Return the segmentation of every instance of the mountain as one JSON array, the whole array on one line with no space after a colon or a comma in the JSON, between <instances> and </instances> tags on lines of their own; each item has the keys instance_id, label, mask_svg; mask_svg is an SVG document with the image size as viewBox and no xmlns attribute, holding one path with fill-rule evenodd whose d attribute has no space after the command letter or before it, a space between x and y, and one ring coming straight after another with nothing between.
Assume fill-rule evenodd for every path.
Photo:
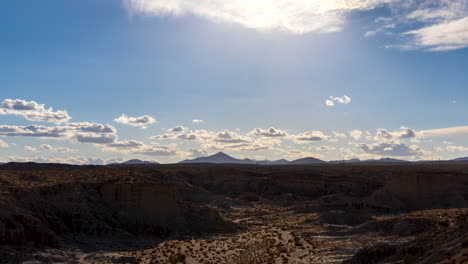
<instances>
[{"instance_id":1,"label":"mountain","mask_svg":"<svg viewBox=\"0 0 468 264\"><path fill-rule=\"evenodd\" d=\"M410 163L410 161L396 159L390 158L383 158L379 159L373 159L362 161L364 163Z\"/></svg>"},{"instance_id":2,"label":"mountain","mask_svg":"<svg viewBox=\"0 0 468 264\"><path fill-rule=\"evenodd\" d=\"M281 160L273 160L275 161L267 160L249 160L253 163L260 165L286 165L290 163L290 161L283 159L279 159Z\"/></svg>"},{"instance_id":3,"label":"mountain","mask_svg":"<svg viewBox=\"0 0 468 264\"><path fill-rule=\"evenodd\" d=\"M449 161L459 161L457 162L462 161L468 161L468 157L459 157L461 158L456 158Z\"/></svg>"},{"instance_id":4,"label":"mountain","mask_svg":"<svg viewBox=\"0 0 468 264\"><path fill-rule=\"evenodd\" d=\"M338 164L345 163L343 164L352 163L358 163L362 161L360 159L354 158L355 159L343 160L336 160L330 161L328 162L334 164Z\"/></svg>"},{"instance_id":5,"label":"mountain","mask_svg":"<svg viewBox=\"0 0 468 264\"><path fill-rule=\"evenodd\" d=\"M179 162L182 163L206 163L225 164L254 164L257 162L256 161L248 159L242 159L244 160L234 158L222 152L220 152L210 156L196 158L191 160L186 160Z\"/></svg>"},{"instance_id":6,"label":"mountain","mask_svg":"<svg viewBox=\"0 0 468 264\"><path fill-rule=\"evenodd\" d=\"M285 159L279 159L281 160L272 161L268 162L268 164L273 165L285 165L290 163L291 162Z\"/></svg>"},{"instance_id":7,"label":"mountain","mask_svg":"<svg viewBox=\"0 0 468 264\"><path fill-rule=\"evenodd\" d=\"M292 161L287 164L293 165L312 164L324 164L328 162L322 160L311 157L305 157L307 158L303 158Z\"/></svg>"},{"instance_id":8,"label":"mountain","mask_svg":"<svg viewBox=\"0 0 468 264\"><path fill-rule=\"evenodd\" d=\"M157 162L148 161L144 161L137 159L133 159L126 161L119 164L127 165L131 165L146 164L160 164Z\"/></svg>"}]
</instances>

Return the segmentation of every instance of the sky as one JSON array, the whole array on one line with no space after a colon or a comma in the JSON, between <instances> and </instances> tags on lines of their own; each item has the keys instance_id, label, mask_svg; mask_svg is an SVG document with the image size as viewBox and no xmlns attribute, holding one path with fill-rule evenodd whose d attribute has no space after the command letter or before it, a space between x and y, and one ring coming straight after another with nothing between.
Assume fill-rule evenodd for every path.
<instances>
[{"instance_id":1,"label":"sky","mask_svg":"<svg viewBox=\"0 0 468 264\"><path fill-rule=\"evenodd\" d=\"M237 158L270 159L314 157L326 160L393 158L411 160L451 159L468 155L468 0L254 0L43 0L39 1L5 0L0 2L0 162L19 161L56 162L79 164L105 164L134 158L169 163L213 154L222 151Z\"/></svg>"}]
</instances>

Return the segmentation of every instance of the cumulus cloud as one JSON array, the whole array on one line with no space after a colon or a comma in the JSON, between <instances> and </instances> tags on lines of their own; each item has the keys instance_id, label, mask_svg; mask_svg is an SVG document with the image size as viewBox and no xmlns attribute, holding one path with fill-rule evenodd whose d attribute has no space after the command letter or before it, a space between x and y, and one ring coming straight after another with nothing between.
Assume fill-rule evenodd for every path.
<instances>
[{"instance_id":1,"label":"cumulus cloud","mask_svg":"<svg viewBox=\"0 0 468 264\"><path fill-rule=\"evenodd\" d=\"M401 129L402 131L398 134L397 135L399 138L404 139L415 138L417 136L415 131L411 129L406 127L402 127Z\"/></svg>"},{"instance_id":2,"label":"cumulus cloud","mask_svg":"<svg viewBox=\"0 0 468 264\"><path fill-rule=\"evenodd\" d=\"M393 138L393 135L385 129L378 129L377 132L377 138L382 139L389 139Z\"/></svg>"},{"instance_id":3,"label":"cumulus cloud","mask_svg":"<svg viewBox=\"0 0 468 264\"><path fill-rule=\"evenodd\" d=\"M83 133L79 133L74 136L74 138L77 142L82 143L104 144L108 144L113 143L117 140L117 135L113 134L103 134Z\"/></svg>"},{"instance_id":4,"label":"cumulus cloud","mask_svg":"<svg viewBox=\"0 0 468 264\"><path fill-rule=\"evenodd\" d=\"M2 103L0 110L0 115L17 115L22 116L26 119L30 121L39 121L52 123L59 124L66 122L68 122L71 118L66 111L62 110L54 111L52 107L46 109L44 104L40 104L34 101L28 101L17 99L5 99Z\"/></svg>"},{"instance_id":5,"label":"cumulus cloud","mask_svg":"<svg viewBox=\"0 0 468 264\"><path fill-rule=\"evenodd\" d=\"M296 143L312 142L324 140L328 138L323 132L319 131L308 131L295 136L294 135L294 139Z\"/></svg>"},{"instance_id":6,"label":"cumulus cloud","mask_svg":"<svg viewBox=\"0 0 468 264\"><path fill-rule=\"evenodd\" d=\"M192 122L193 123L197 124L204 123L204 120L198 119L193 119Z\"/></svg>"},{"instance_id":7,"label":"cumulus cloud","mask_svg":"<svg viewBox=\"0 0 468 264\"><path fill-rule=\"evenodd\" d=\"M177 137L177 135L173 134L161 134L163 135L159 135L151 136L150 139L158 139L156 140L165 139L173 139Z\"/></svg>"},{"instance_id":8,"label":"cumulus cloud","mask_svg":"<svg viewBox=\"0 0 468 264\"><path fill-rule=\"evenodd\" d=\"M225 131L217 133L214 139L215 142L222 143L230 143L228 144L237 143L245 143L250 142L250 139L246 137L231 131L225 130Z\"/></svg>"},{"instance_id":9,"label":"cumulus cloud","mask_svg":"<svg viewBox=\"0 0 468 264\"><path fill-rule=\"evenodd\" d=\"M191 149L187 152L189 152L189 157L195 157L193 158L203 157L208 155L207 151L203 150L193 149Z\"/></svg>"},{"instance_id":10,"label":"cumulus cloud","mask_svg":"<svg viewBox=\"0 0 468 264\"><path fill-rule=\"evenodd\" d=\"M44 150L51 150L54 148L49 144L43 144L41 145L40 145L39 149Z\"/></svg>"},{"instance_id":11,"label":"cumulus cloud","mask_svg":"<svg viewBox=\"0 0 468 264\"><path fill-rule=\"evenodd\" d=\"M125 141L119 141L108 144L107 143L107 147L114 148L134 149L144 147L145 145L144 143L139 141L133 140L129 140Z\"/></svg>"},{"instance_id":12,"label":"cumulus cloud","mask_svg":"<svg viewBox=\"0 0 468 264\"><path fill-rule=\"evenodd\" d=\"M349 135L356 140L358 140L362 137L363 133L361 130L353 130L349 132Z\"/></svg>"},{"instance_id":13,"label":"cumulus cloud","mask_svg":"<svg viewBox=\"0 0 468 264\"><path fill-rule=\"evenodd\" d=\"M65 137L68 131L66 127L52 127L36 125L22 126L4 125L0 125L0 135L5 136L16 136L31 137L54 138L58 138Z\"/></svg>"},{"instance_id":14,"label":"cumulus cloud","mask_svg":"<svg viewBox=\"0 0 468 264\"><path fill-rule=\"evenodd\" d=\"M333 106L336 104L334 103L345 104L349 104L351 102L351 98L346 95L345 95L341 97L336 97L330 96L328 101L327 99L326 101L326 105L329 106Z\"/></svg>"},{"instance_id":15,"label":"cumulus cloud","mask_svg":"<svg viewBox=\"0 0 468 264\"><path fill-rule=\"evenodd\" d=\"M287 133L281 130L270 127L272 128L266 129L256 128L249 133L256 136L273 137L283 137L287 136Z\"/></svg>"},{"instance_id":16,"label":"cumulus cloud","mask_svg":"<svg viewBox=\"0 0 468 264\"><path fill-rule=\"evenodd\" d=\"M58 152L63 153L74 152L74 150L64 147L56 147L58 148L51 146L53 145L47 144L42 144L37 148L34 149L38 151L43 151Z\"/></svg>"},{"instance_id":17,"label":"cumulus cloud","mask_svg":"<svg viewBox=\"0 0 468 264\"><path fill-rule=\"evenodd\" d=\"M366 144L362 143L358 145L360 149L369 154L384 156L406 157L410 156L414 157L423 155L424 153L417 145L407 146L406 144L393 141L389 142L383 142L372 144Z\"/></svg>"},{"instance_id":18,"label":"cumulus cloud","mask_svg":"<svg viewBox=\"0 0 468 264\"><path fill-rule=\"evenodd\" d=\"M132 154L136 154L150 156L179 156L183 153L176 147L174 146L145 146L143 147L131 152Z\"/></svg>"},{"instance_id":19,"label":"cumulus cloud","mask_svg":"<svg viewBox=\"0 0 468 264\"><path fill-rule=\"evenodd\" d=\"M447 151L452 152L461 152L468 151L468 147L462 146L461 146L450 145L446 146Z\"/></svg>"},{"instance_id":20,"label":"cumulus cloud","mask_svg":"<svg viewBox=\"0 0 468 264\"><path fill-rule=\"evenodd\" d=\"M195 140L197 139L197 135L193 133L184 133L177 135L177 138L184 140Z\"/></svg>"},{"instance_id":21,"label":"cumulus cloud","mask_svg":"<svg viewBox=\"0 0 468 264\"><path fill-rule=\"evenodd\" d=\"M58 152L62 153L75 152L75 150L69 148L63 147L56 147L58 148L54 148L52 151Z\"/></svg>"},{"instance_id":22,"label":"cumulus cloud","mask_svg":"<svg viewBox=\"0 0 468 264\"><path fill-rule=\"evenodd\" d=\"M316 147L312 147L308 148L311 150L318 151L331 151L336 150L336 147L330 146L314 146Z\"/></svg>"},{"instance_id":23,"label":"cumulus cloud","mask_svg":"<svg viewBox=\"0 0 468 264\"><path fill-rule=\"evenodd\" d=\"M400 131L395 131L391 132L385 129L378 129L376 133L376 137L370 136L368 136L368 139L377 141L381 140L402 139L412 139L413 141L417 141L419 140L415 138L418 137L418 133L414 130L410 128L406 127L402 127L401 126Z\"/></svg>"},{"instance_id":24,"label":"cumulus cloud","mask_svg":"<svg viewBox=\"0 0 468 264\"><path fill-rule=\"evenodd\" d=\"M148 115L146 115L139 117L128 117L124 114L121 115L121 116L113 120L115 121L115 122L131 126L145 128L149 125L154 123L158 123L156 119Z\"/></svg>"},{"instance_id":25,"label":"cumulus cloud","mask_svg":"<svg viewBox=\"0 0 468 264\"><path fill-rule=\"evenodd\" d=\"M197 136L197 141L206 149L219 150L223 150L230 149L240 151L254 151L265 150L270 149L280 144L281 140L275 137L261 137L257 139L231 131L227 130L219 132L212 132L204 130L197 130L192 132Z\"/></svg>"},{"instance_id":26,"label":"cumulus cloud","mask_svg":"<svg viewBox=\"0 0 468 264\"><path fill-rule=\"evenodd\" d=\"M27 152L37 152L37 149L35 147L29 146L24 146L24 150Z\"/></svg>"},{"instance_id":27,"label":"cumulus cloud","mask_svg":"<svg viewBox=\"0 0 468 264\"><path fill-rule=\"evenodd\" d=\"M183 132L188 130L188 128L181 126L177 126L175 127L174 127L170 129L167 130L167 132L172 133L178 133Z\"/></svg>"},{"instance_id":28,"label":"cumulus cloud","mask_svg":"<svg viewBox=\"0 0 468 264\"><path fill-rule=\"evenodd\" d=\"M343 138L341 139L346 138L347 138L346 134L344 133L333 131L334 136L337 138Z\"/></svg>"},{"instance_id":29,"label":"cumulus cloud","mask_svg":"<svg viewBox=\"0 0 468 264\"><path fill-rule=\"evenodd\" d=\"M80 123L70 123L65 126L55 126L53 127L36 125L22 126L0 125L0 136L23 137L53 138L56 139L66 139L83 143L92 143L101 144L110 143L117 138L117 131L113 126L86 122L82 122Z\"/></svg>"}]
</instances>

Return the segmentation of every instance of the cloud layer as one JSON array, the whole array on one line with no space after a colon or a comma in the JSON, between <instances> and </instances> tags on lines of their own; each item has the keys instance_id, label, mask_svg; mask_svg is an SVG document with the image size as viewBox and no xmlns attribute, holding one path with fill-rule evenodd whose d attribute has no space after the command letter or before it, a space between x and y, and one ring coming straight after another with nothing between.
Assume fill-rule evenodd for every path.
<instances>
[{"instance_id":1,"label":"cloud layer","mask_svg":"<svg viewBox=\"0 0 468 264\"><path fill-rule=\"evenodd\" d=\"M30 121L39 121L52 123L59 124L66 122L68 122L71 118L66 111L62 110L55 111L51 108L46 109L44 104L40 104L34 101L28 101L17 99L5 99L2 103L0 110L0 115L15 115L22 116L26 119Z\"/></svg>"},{"instance_id":2,"label":"cloud layer","mask_svg":"<svg viewBox=\"0 0 468 264\"><path fill-rule=\"evenodd\" d=\"M235 0L228 1L220 0L126 0L127 4L133 12L141 13L159 16L169 15L174 16L179 16L188 14L198 16L217 23L222 22L239 24L245 27L260 30L268 30L275 29L288 32L295 34L302 34L311 32L326 33L340 31L345 23L346 16L349 12L359 10L369 10L379 6L384 3L390 2L393 0L336 0L320 1L298 0L269 0L265 1Z\"/></svg>"},{"instance_id":3,"label":"cloud layer","mask_svg":"<svg viewBox=\"0 0 468 264\"><path fill-rule=\"evenodd\" d=\"M216 23L232 23L261 31L268 30L278 30L294 34L317 33L330 33L342 30L346 24L347 16L354 12L372 10L385 5L390 11L388 16L376 18L372 30L368 30L365 34L367 38L381 33L396 36L396 42L405 37L409 39L401 43L387 45L387 47L397 47L405 49L424 49L432 51L444 51L468 47L468 2L464 0L329 0L320 1L300 0L266 0L262 1L240 0L225 1L221 0L124 0L131 11L130 12L156 16L177 16L192 15L203 18ZM332 105L334 100L326 100L327 105Z\"/></svg>"},{"instance_id":4,"label":"cloud layer","mask_svg":"<svg viewBox=\"0 0 468 264\"><path fill-rule=\"evenodd\" d=\"M131 126L145 128L149 125L157 122L157 120L149 115L145 115L140 117L128 117L124 114L121 115L121 116L113 120L115 121L115 122Z\"/></svg>"}]
</instances>

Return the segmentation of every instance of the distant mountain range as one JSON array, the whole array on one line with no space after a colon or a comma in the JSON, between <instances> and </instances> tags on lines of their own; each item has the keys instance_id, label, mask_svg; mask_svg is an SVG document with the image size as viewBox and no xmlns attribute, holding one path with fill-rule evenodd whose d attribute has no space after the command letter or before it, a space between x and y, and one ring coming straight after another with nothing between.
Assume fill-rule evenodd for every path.
<instances>
[{"instance_id":1,"label":"distant mountain range","mask_svg":"<svg viewBox=\"0 0 468 264\"><path fill-rule=\"evenodd\" d=\"M451 161L468 161L468 157L459 157L461 158L452 159Z\"/></svg>"},{"instance_id":2,"label":"distant mountain range","mask_svg":"<svg viewBox=\"0 0 468 264\"><path fill-rule=\"evenodd\" d=\"M239 159L230 156L222 152L220 152L210 156L196 158L194 159L181 161L180 163L184 164L197 163L202 163L225 164L247 164L270 165L285 165L306 164L322 164L327 162L312 157L304 158L292 161L290 161L283 159L273 161L265 160Z\"/></svg>"},{"instance_id":3,"label":"distant mountain range","mask_svg":"<svg viewBox=\"0 0 468 264\"><path fill-rule=\"evenodd\" d=\"M183 160L178 164L235 164L280 165L296 165L319 164L373 164L398 163L402 164L407 163L459 163L468 162L468 157L462 157L449 160L442 160L432 161L428 160L412 161L408 161L399 159L387 158L363 160L357 159L325 161L312 157L308 157L289 161L285 159L275 160L266 160L242 159L238 159L221 152L214 154L214 155L192 159ZM155 165L160 163L152 161L147 161L136 159L132 159L121 163L113 163L107 165ZM32 162L26 163L20 163L16 162L4 163L0 162L0 166L24 166L24 164L33 164ZM66 165L65 163L60 165Z\"/></svg>"},{"instance_id":4,"label":"distant mountain range","mask_svg":"<svg viewBox=\"0 0 468 264\"><path fill-rule=\"evenodd\" d=\"M137 159L132 159L121 163L117 163L115 164L128 165L132 165L149 164L160 164L157 162L149 161L145 161Z\"/></svg>"},{"instance_id":5,"label":"distant mountain range","mask_svg":"<svg viewBox=\"0 0 468 264\"><path fill-rule=\"evenodd\" d=\"M413 163L410 161L405 160L390 158L373 159L363 160L358 159L340 160L331 161L327 162L313 157L308 157L290 161L283 159L271 161L269 160L239 159L230 156L222 152L219 152L214 155L187 160L182 161L178 163L185 164L203 163L214 164L247 164L270 165L295 165L318 164L338 164L342 163L347 164L382 164L391 163L395 164L398 163L402 164L407 163ZM455 159L442 161L439 162L451 163L456 162L468 162L468 157L463 157ZM420 163L430 163L435 161L413 161Z\"/></svg>"}]
</instances>

